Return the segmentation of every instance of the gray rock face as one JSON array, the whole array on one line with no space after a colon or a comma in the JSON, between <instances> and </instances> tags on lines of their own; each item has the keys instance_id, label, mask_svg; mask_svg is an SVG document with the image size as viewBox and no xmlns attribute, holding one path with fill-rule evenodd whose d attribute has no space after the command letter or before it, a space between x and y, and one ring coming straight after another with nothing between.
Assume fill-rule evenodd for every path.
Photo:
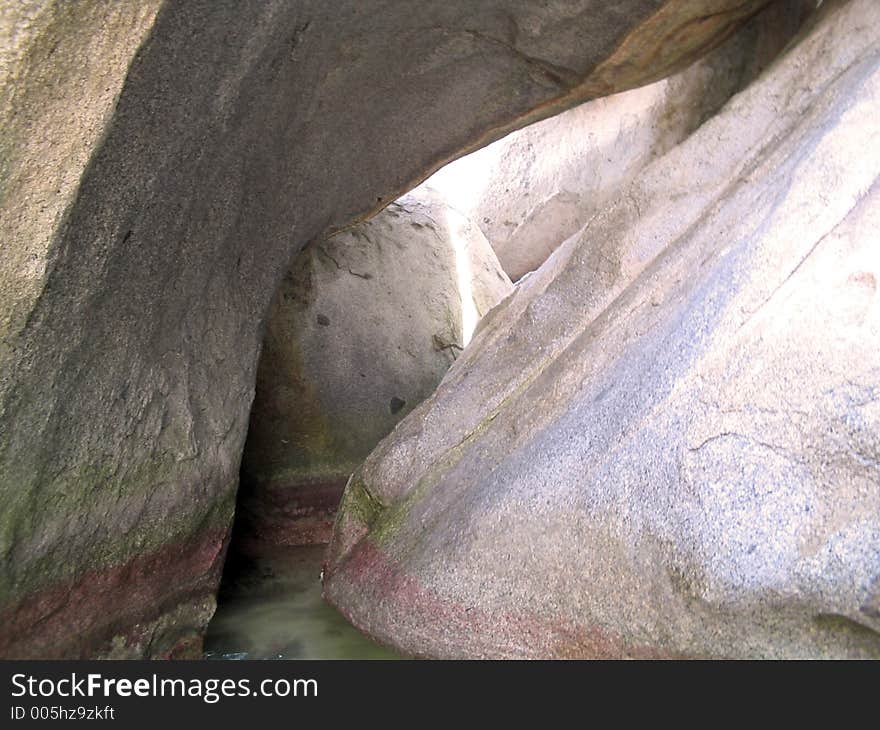
<instances>
[{"instance_id":1,"label":"gray rock face","mask_svg":"<svg viewBox=\"0 0 880 730\"><path fill-rule=\"evenodd\" d=\"M880 318L877 241L880 213L880 5L870 0L825 4L798 44L689 139L646 168L623 193L486 318L480 332L432 397L407 417L367 460L346 491L328 561L325 593L361 630L409 653L432 656L566 656L879 657L880 653Z\"/></svg>"},{"instance_id":2,"label":"gray rock face","mask_svg":"<svg viewBox=\"0 0 880 730\"><path fill-rule=\"evenodd\" d=\"M400 198L371 220L355 226L327 240L310 245L296 258L273 305L257 374L257 387L243 459L239 519L246 519L249 538L277 544L312 544L328 542L334 514L349 475L406 414L432 393L471 336L478 319L513 289L480 229L426 190Z\"/></svg>"},{"instance_id":3,"label":"gray rock face","mask_svg":"<svg viewBox=\"0 0 880 730\"><path fill-rule=\"evenodd\" d=\"M625 0L612 5L598 0L384 3L265 0L245 3L187 0L125 2L33 0L4 9L0 42L0 126L4 130L0 158L0 503L0 653L4 656L161 656L198 648L198 635L209 617L232 514L264 319L285 270L301 246L378 210L449 159L588 98L621 91L668 75L701 55L767 0Z\"/></svg>"},{"instance_id":4,"label":"gray rock face","mask_svg":"<svg viewBox=\"0 0 880 730\"><path fill-rule=\"evenodd\" d=\"M423 184L440 191L457 207L479 224L506 270L514 280L539 267L552 251L573 235L616 196L650 162L681 142L759 73L793 37L807 13L816 7L814 0L787 0L767 7L732 38L702 60L678 74L651 85L585 103L560 115L517 131L482 149L443 168Z\"/></svg>"}]
</instances>

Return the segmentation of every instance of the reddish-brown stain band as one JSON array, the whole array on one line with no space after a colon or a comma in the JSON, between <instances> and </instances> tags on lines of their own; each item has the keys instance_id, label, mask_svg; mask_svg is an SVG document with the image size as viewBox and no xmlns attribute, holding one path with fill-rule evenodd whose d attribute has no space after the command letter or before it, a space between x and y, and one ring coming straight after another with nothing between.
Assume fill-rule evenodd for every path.
<instances>
[{"instance_id":1,"label":"reddish-brown stain band","mask_svg":"<svg viewBox=\"0 0 880 730\"><path fill-rule=\"evenodd\" d=\"M228 530L214 529L180 541L169 543L151 554L139 555L125 563L98 570L90 570L70 580L53 585L24 597L15 606L0 613L0 655L4 658L82 658L99 656L108 652L112 643L132 646L153 642L151 624L170 611L192 605L197 614L196 605L214 600L220 577L228 539ZM177 627L178 636L164 636L150 654L157 657L192 656L194 651L200 653L201 635L205 626L186 625Z\"/></svg>"},{"instance_id":2,"label":"reddish-brown stain band","mask_svg":"<svg viewBox=\"0 0 880 730\"><path fill-rule=\"evenodd\" d=\"M473 641L466 658L525 658L596 659L635 658L642 659L687 658L657 647L632 642L608 628L592 625L578 625L547 615L491 609L467 605L444 598L407 573L397 563L365 538L355 546L347 558L327 579L326 597L354 625L375 639L404 651L414 647L416 656L453 658L444 647L443 636L468 637ZM382 606L384 611L380 624L370 618L368 608L362 612L352 606ZM343 585L346 595L343 607L336 604L332 583L337 580ZM391 642L400 637L400 645Z\"/></svg>"},{"instance_id":3,"label":"reddish-brown stain band","mask_svg":"<svg viewBox=\"0 0 880 730\"><path fill-rule=\"evenodd\" d=\"M340 479L309 484L295 483L277 483L259 484L251 495L243 497L236 519L236 545L247 550L259 550L260 546L271 545L296 546L325 544L329 542L335 517L347 480L347 476Z\"/></svg>"}]
</instances>

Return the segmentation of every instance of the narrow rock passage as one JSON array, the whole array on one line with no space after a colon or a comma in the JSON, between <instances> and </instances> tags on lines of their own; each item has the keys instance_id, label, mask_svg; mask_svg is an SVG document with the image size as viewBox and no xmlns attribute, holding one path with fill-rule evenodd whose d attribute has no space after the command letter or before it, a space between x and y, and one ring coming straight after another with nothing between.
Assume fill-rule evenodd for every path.
<instances>
[{"instance_id":1,"label":"narrow rock passage","mask_svg":"<svg viewBox=\"0 0 880 730\"><path fill-rule=\"evenodd\" d=\"M687 70L654 84L583 105L515 133L449 165L372 219L329 239L312 242L294 261L273 306L258 372L256 393L245 450L231 562L244 562L234 578L227 576L209 636L209 651L215 656L247 647L246 655L267 656L275 645L295 654L317 639L328 616L312 585L272 578L276 568L286 574L296 553L278 546L326 543L339 498L350 475L398 422L432 394L447 368L463 356L479 317L511 291L492 249L500 253L508 273L516 278L535 268L619 195L643 169L681 143L767 67L792 38L813 4L783 1L762 12L724 44Z\"/></svg>"},{"instance_id":2,"label":"narrow rock passage","mask_svg":"<svg viewBox=\"0 0 880 730\"><path fill-rule=\"evenodd\" d=\"M285 0L145 0L141 2L32 0L5 3L0 18L0 531L0 656L12 658L154 658L200 656L230 538L261 347L273 301L295 256L306 246L359 224L454 158L585 101L641 86L681 71L729 37L770 0L449 0L441 1ZM438 455L422 441L381 484L359 482L357 496L376 495L383 510L411 487L406 478ZM424 421L425 430L462 442L461 428L445 417ZM469 372L455 343L438 334L438 350L456 358L454 385ZM465 412L496 405L497 388L467 393ZM382 393L389 416L403 416L412 402L403 392ZM410 438L418 407L397 426L396 447ZM833 397L862 403L864 392L837 391ZM328 312L316 312L315 327L335 326ZM359 283L366 271L350 265L345 276ZM868 270L852 273L865 294ZM541 318L538 304L526 309L526 318ZM532 373L531 352L517 369ZM498 371L511 375L501 356Z\"/></svg>"}]
</instances>

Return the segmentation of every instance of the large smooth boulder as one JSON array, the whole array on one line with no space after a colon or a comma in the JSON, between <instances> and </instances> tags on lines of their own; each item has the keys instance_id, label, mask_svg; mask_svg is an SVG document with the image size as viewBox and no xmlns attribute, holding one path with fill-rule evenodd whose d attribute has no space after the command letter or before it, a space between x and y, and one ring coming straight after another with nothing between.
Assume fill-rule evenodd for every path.
<instances>
[{"instance_id":1,"label":"large smooth boulder","mask_svg":"<svg viewBox=\"0 0 880 730\"><path fill-rule=\"evenodd\" d=\"M699 57L765 4L767 0L580 0L463 2L259 1L175 0L126 2L35 0L4 4L0 29L0 126L3 130L0 188L0 551L0 655L9 657L160 656L199 652L199 636L209 618L231 523L261 337L270 303L293 256L306 242L329 235L381 208L452 158L578 102L662 78Z\"/></svg>"},{"instance_id":2,"label":"large smooth boulder","mask_svg":"<svg viewBox=\"0 0 880 730\"><path fill-rule=\"evenodd\" d=\"M470 347L451 369L435 394L409 415L366 461L346 491L328 557L324 594L363 631L410 654L445 657L880 657L880 317L878 239L880 209L880 6L872 0L822 4L820 18L785 56L680 146L646 168L623 193L486 318Z\"/></svg>"},{"instance_id":3,"label":"large smooth boulder","mask_svg":"<svg viewBox=\"0 0 880 730\"><path fill-rule=\"evenodd\" d=\"M441 192L450 202L478 223L496 252L506 272L515 280L538 268L556 248L573 235L614 198L649 163L682 141L761 72L793 37L805 16L816 7L814 0L786 0L767 7L724 44L687 69L661 81L640 88L597 99L520 130L445 167L422 184Z\"/></svg>"},{"instance_id":4,"label":"large smooth boulder","mask_svg":"<svg viewBox=\"0 0 880 730\"><path fill-rule=\"evenodd\" d=\"M337 505L350 474L401 419L433 391L470 338L478 320L513 289L480 229L434 194L424 190L398 199L375 217L301 251L285 278L272 308L257 373L256 390L242 464L239 509L236 524L246 542L294 545L328 543Z\"/></svg>"}]
</instances>

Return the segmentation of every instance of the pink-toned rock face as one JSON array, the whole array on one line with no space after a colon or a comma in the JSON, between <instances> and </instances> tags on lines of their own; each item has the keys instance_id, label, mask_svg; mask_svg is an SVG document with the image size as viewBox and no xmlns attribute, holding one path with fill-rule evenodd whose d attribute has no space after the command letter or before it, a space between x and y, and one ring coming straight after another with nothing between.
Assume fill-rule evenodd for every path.
<instances>
[{"instance_id":1,"label":"pink-toned rock face","mask_svg":"<svg viewBox=\"0 0 880 730\"><path fill-rule=\"evenodd\" d=\"M264 320L287 264L305 243L377 210L451 158L577 102L661 78L697 58L767 0L605 0L390 2L304 0L219 3L206 0L124 3L37 1L4 12L0 34L0 124L2 135L0 298L0 653L6 655L165 654L204 624L207 611L191 592L212 574L213 558L184 571L183 547L229 529ZM134 567L146 555L160 555L169 580L155 583ZM62 588L87 580L94 589L86 605ZM45 592L60 623L37 627ZM138 597L137 608L122 610L122 593ZM58 630L62 618L78 635ZM34 617L10 623L5 616Z\"/></svg>"},{"instance_id":2,"label":"pink-toned rock face","mask_svg":"<svg viewBox=\"0 0 880 730\"><path fill-rule=\"evenodd\" d=\"M432 397L407 417L366 461L345 492L325 574L325 595L365 632L409 654L445 657L650 656L767 657L880 657L880 303L876 291L880 214L880 5L871 0L824 4L796 45L682 144L647 167L626 189L484 320L481 330Z\"/></svg>"}]
</instances>

